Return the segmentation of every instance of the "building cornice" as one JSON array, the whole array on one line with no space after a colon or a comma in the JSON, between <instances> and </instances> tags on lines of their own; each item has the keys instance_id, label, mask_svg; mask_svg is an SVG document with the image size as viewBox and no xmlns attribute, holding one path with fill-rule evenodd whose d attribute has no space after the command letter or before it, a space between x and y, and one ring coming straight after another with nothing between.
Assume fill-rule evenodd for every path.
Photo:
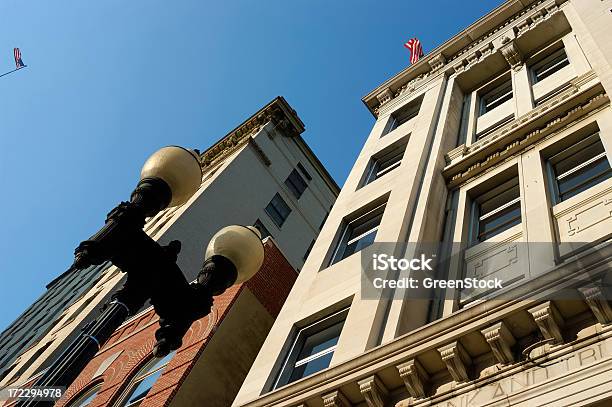
<instances>
[{"instance_id":1,"label":"building cornice","mask_svg":"<svg viewBox=\"0 0 612 407\"><path fill-rule=\"evenodd\" d=\"M200 154L202 167L205 172L235 152L245 144L249 143L257 150L257 145L251 142L252 137L268 123L272 123L275 130L282 135L293 139L308 158L337 197L340 190L339 186L321 162L301 136L305 129L304 124L295 111L281 95L277 97L234 129L212 146Z\"/></svg>"},{"instance_id":2,"label":"building cornice","mask_svg":"<svg viewBox=\"0 0 612 407\"><path fill-rule=\"evenodd\" d=\"M304 124L295 112L282 96L278 96L264 107L254 114L216 143L201 154L201 161L204 169L225 158L233 152L266 124L271 121L275 126L284 136L291 137L298 137L305 129Z\"/></svg>"},{"instance_id":3,"label":"building cornice","mask_svg":"<svg viewBox=\"0 0 612 407\"><path fill-rule=\"evenodd\" d=\"M412 91L418 86L427 83L429 79L443 73L457 74L465 71L486 57L497 52L507 51L507 43L494 44L493 38L504 32L511 30L516 37L522 35L558 11L560 5L567 0L511 0L504 3L480 19L452 38L433 50L414 64L409 66L380 85L361 99L374 116L378 118L378 110L382 105L408 91Z\"/></svg>"},{"instance_id":4,"label":"building cornice","mask_svg":"<svg viewBox=\"0 0 612 407\"><path fill-rule=\"evenodd\" d=\"M314 398L322 397L384 371L388 371L395 366L401 375L407 363L430 351L440 349L446 350L445 346L461 340L464 336L485 330L513 314L536 308L548 298L564 290L575 289L577 275L581 275L580 281L597 281L605 271L612 258L612 243L600 243L571 258L536 278L526 280L504 290L504 294L490 300L486 299L468 308L462 309L447 317L433 322L346 361L283 387L242 405L244 407L259 407L277 405L298 405ZM493 381L530 366L534 358L512 364L497 366L494 374L457 383L450 389L434 395L431 401L466 392L480 384ZM420 375L418 392L410 382L406 393L415 392L414 396L421 397L425 395L420 389L428 378L424 375ZM579 347L575 342L554 347L556 353L566 353ZM606 337L612 336L612 330L606 329ZM546 352L536 358L547 358ZM507 334L504 341L511 341ZM589 337L583 343L589 344Z\"/></svg>"}]
</instances>

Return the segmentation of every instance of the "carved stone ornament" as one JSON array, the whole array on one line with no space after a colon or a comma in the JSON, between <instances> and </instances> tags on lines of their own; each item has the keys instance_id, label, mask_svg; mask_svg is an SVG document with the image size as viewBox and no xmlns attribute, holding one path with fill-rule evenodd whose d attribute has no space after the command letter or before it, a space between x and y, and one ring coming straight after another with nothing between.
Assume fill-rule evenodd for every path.
<instances>
[{"instance_id":1,"label":"carved stone ornament","mask_svg":"<svg viewBox=\"0 0 612 407\"><path fill-rule=\"evenodd\" d=\"M426 396L426 388L429 377L426 371L417 359L411 359L397 366L400 375L410 395L415 398L422 398Z\"/></svg>"},{"instance_id":2,"label":"carved stone ornament","mask_svg":"<svg viewBox=\"0 0 612 407\"><path fill-rule=\"evenodd\" d=\"M430 66L432 72L434 72L438 70L443 67L446 62L446 59L443 54L440 53L432 57L428 62Z\"/></svg>"},{"instance_id":3,"label":"carved stone ornament","mask_svg":"<svg viewBox=\"0 0 612 407\"><path fill-rule=\"evenodd\" d=\"M500 47L500 51L511 67L515 70L519 70L523 65L523 57L515 42L508 37L504 37L502 40L502 46Z\"/></svg>"},{"instance_id":4,"label":"carved stone ornament","mask_svg":"<svg viewBox=\"0 0 612 407\"><path fill-rule=\"evenodd\" d=\"M344 395L340 390L335 390L335 391L325 394L321 396L323 400L324 407L351 407L352 405L348 399Z\"/></svg>"},{"instance_id":5,"label":"carved stone ornament","mask_svg":"<svg viewBox=\"0 0 612 407\"><path fill-rule=\"evenodd\" d=\"M608 299L604 291L604 287L598 284L594 284L586 287L579 288L579 290L585 298L587 304L600 324L605 325L612 322L612 309L609 304Z\"/></svg>"},{"instance_id":6,"label":"carved stone ornament","mask_svg":"<svg viewBox=\"0 0 612 407\"><path fill-rule=\"evenodd\" d=\"M456 382L464 382L469 380L468 369L472 362L471 358L459 341L456 341L437 349L450 374Z\"/></svg>"},{"instance_id":7,"label":"carved stone ornament","mask_svg":"<svg viewBox=\"0 0 612 407\"><path fill-rule=\"evenodd\" d=\"M387 88L377 95L377 99L379 102L379 107L383 105L392 99L394 96L393 92L388 88Z\"/></svg>"},{"instance_id":8,"label":"carved stone ornament","mask_svg":"<svg viewBox=\"0 0 612 407\"><path fill-rule=\"evenodd\" d=\"M277 101L266 107L263 111L247 120L240 126L227 135L213 146L204 152L201 156L202 167L206 168L215 162L230 154L246 142L248 138L258 132L266 123L270 122L286 136L291 137L297 136L300 132L290 121L283 110L279 105Z\"/></svg>"},{"instance_id":9,"label":"carved stone ornament","mask_svg":"<svg viewBox=\"0 0 612 407\"><path fill-rule=\"evenodd\" d=\"M563 342L563 337L561 332L561 328L564 324L564 320L557 309L552 302L548 301L528 310L533 317L544 338L547 339L552 339L554 344L558 344Z\"/></svg>"},{"instance_id":10,"label":"carved stone ornament","mask_svg":"<svg viewBox=\"0 0 612 407\"><path fill-rule=\"evenodd\" d=\"M494 356L498 363L507 364L514 362L514 356L511 348L516 342L516 341L512 334L503 322L501 321L480 331L481 332L490 346Z\"/></svg>"},{"instance_id":11,"label":"carved stone ornament","mask_svg":"<svg viewBox=\"0 0 612 407\"><path fill-rule=\"evenodd\" d=\"M384 407L385 403L388 393L388 391L384 385L376 375L373 375L362 380L358 381L359 388L361 393L364 397L368 406L369 407Z\"/></svg>"}]
</instances>

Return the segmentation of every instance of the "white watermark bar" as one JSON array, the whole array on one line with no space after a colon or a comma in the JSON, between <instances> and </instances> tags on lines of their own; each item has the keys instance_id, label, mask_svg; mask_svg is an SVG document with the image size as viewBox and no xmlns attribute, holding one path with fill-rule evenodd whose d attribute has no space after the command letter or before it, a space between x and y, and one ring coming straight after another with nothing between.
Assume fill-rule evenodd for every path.
<instances>
[{"instance_id":1,"label":"white watermark bar","mask_svg":"<svg viewBox=\"0 0 612 407\"><path fill-rule=\"evenodd\" d=\"M35 401L57 401L64 395L66 388L62 387L32 386L34 387L9 387L0 388L0 401L13 400L19 400L24 401L28 400Z\"/></svg>"},{"instance_id":2,"label":"white watermark bar","mask_svg":"<svg viewBox=\"0 0 612 407\"><path fill-rule=\"evenodd\" d=\"M581 300L585 289L596 290L598 295L612 301L612 270L596 266L605 263L612 263L612 243L590 244L561 244L545 242L514 242L436 243L376 242L361 251L361 299L376 299L385 298L402 300L411 299L434 300L455 300L464 305L486 298L512 299L546 295L548 299ZM516 290L520 287L532 287L534 291L522 289Z\"/></svg>"}]
</instances>

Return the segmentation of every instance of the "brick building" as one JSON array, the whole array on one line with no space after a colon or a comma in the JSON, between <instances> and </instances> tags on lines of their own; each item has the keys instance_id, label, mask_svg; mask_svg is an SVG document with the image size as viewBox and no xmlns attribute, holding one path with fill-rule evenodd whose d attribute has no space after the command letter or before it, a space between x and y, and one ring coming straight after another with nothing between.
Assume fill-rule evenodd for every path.
<instances>
[{"instance_id":1,"label":"brick building","mask_svg":"<svg viewBox=\"0 0 612 407\"><path fill-rule=\"evenodd\" d=\"M182 347L168 357L159 359L152 358L151 354L158 318L151 307L127 321L117 330L67 390L63 399L56 403L58 407L87 405L91 407L112 405L149 407L177 405L184 406L226 406L230 405L293 284L297 274L271 238L264 240L265 259L261 269L250 281L230 288L223 294L215 298L211 314L195 322L184 338Z\"/></svg>"}]
</instances>

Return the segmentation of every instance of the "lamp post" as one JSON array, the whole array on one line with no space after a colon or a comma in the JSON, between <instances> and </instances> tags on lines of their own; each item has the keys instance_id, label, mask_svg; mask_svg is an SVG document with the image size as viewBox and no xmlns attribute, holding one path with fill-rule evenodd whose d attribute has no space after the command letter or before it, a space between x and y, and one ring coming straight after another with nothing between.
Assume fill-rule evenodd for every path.
<instances>
[{"instance_id":1,"label":"lamp post","mask_svg":"<svg viewBox=\"0 0 612 407\"><path fill-rule=\"evenodd\" d=\"M132 193L130 201L121 203L108 214L105 225L94 235L76 248L73 268L79 269L109 261L127 274L126 282L105 307L101 315L85 327L81 336L74 341L34 384L34 386L68 386L77 376L119 325L131 314L136 313L149 299L159 317L160 328L155 333L156 342L153 352L156 357L164 356L181 346L182 339L192 322L210 313L214 295L219 295L232 285L246 281L258 271L263 261L264 253L260 235L256 228L243 226L227 226L215 234L205 250L203 264L196 281L189 283L176 263L181 244L176 240L163 247L143 231L146 218L153 216L167 207L183 204L199 189L202 175L199 158L195 152L171 145L158 150L144 163L138 185ZM29 401L19 405L35 405L48 403Z\"/></svg>"}]
</instances>

